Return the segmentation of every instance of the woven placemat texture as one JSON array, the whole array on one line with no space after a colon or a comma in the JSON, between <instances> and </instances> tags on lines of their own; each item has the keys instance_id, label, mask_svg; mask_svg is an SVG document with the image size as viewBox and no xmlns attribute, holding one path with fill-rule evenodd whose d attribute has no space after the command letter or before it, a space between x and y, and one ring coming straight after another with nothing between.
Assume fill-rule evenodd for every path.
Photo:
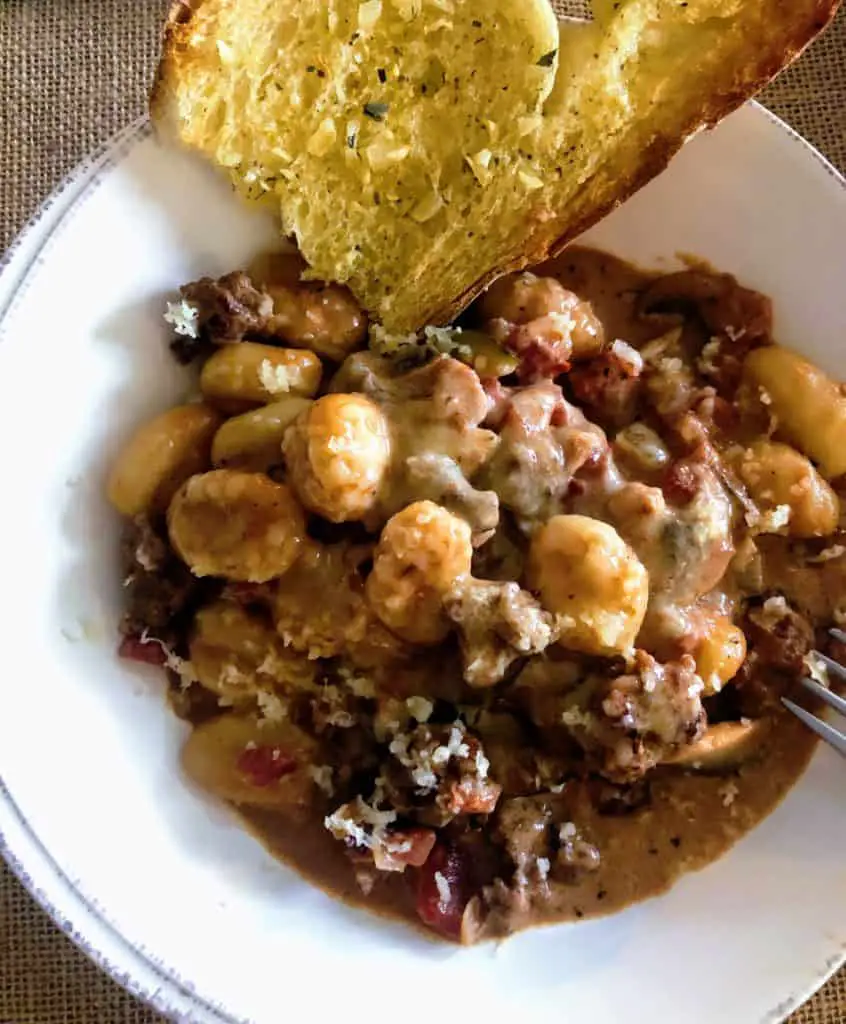
<instances>
[{"instance_id":1,"label":"woven placemat texture","mask_svg":"<svg viewBox=\"0 0 846 1024\"><path fill-rule=\"evenodd\" d=\"M144 111L146 90L154 67L164 0L0 0L0 253L7 246L44 199L83 156ZM4 867L0 867L0 1024L155 1024L163 1019L142 1006L95 968L53 925ZM846 8L828 33L764 95L765 103L811 141L837 166L846 171ZM791 1024L846 1024L846 969L791 1018ZM560 6L578 12L580 0L564 0Z\"/></svg>"}]
</instances>

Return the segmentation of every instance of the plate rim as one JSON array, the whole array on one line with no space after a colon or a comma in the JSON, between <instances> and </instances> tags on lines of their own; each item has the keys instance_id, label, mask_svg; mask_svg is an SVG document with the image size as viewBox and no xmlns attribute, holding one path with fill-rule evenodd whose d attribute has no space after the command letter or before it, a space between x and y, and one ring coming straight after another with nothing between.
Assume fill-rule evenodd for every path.
<instances>
[{"instance_id":1,"label":"plate rim","mask_svg":"<svg viewBox=\"0 0 846 1024\"><path fill-rule=\"evenodd\" d=\"M150 954L123 936L96 903L86 898L51 855L13 798L0 773L0 854L17 880L62 933L102 971L135 998L177 1024L249 1024L247 1018L236 1016L195 991L193 984L180 978L175 967L157 963ZM155 133L148 116L141 116L98 146L72 169L37 208L0 258L0 335L8 313L27 290L29 277L61 230L67 216L85 202L106 176L118 168L131 151ZM801 991L782 1000L765 1013L758 1024L779 1024L816 992L846 963L846 947L831 956ZM800 133L755 99L743 105L761 115L816 161L846 194L846 177Z\"/></svg>"}]
</instances>

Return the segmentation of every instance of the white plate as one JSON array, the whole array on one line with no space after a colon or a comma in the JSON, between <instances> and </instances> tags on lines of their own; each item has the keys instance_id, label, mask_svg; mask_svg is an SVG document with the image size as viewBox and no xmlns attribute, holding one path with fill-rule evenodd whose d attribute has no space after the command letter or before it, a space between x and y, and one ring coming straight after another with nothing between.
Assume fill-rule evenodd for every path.
<instances>
[{"instance_id":1,"label":"white plate","mask_svg":"<svg viewBox=\"0 0 846 1024\"><path fill-rule=\"evenodd\" d=\"M844 765L825 749L779 810L720 862L683 880L668 894L605 920L537 930L500 945L459 951L334 902L270 859L227 814L180 779L176 757L184 727L166 709L158 673L121 664L113 654L120 593L116 557L118 524L101 499L104 469L132 425L177 398L188 380L167 356L163 300L181 281L233 268L271 236L269 224L237 206L225 184L187 158L164 151L140 124L72 176L12 250L0 282L0 456L3 672L0 676L0 818L6 855L24 882L82 947L133 991L182 1020L275 1023L291 1012L304 1023L338 1015L353 1024L390 1012L413 1024L441 1015L457 1020L658 1024L754 1024L779 1021L842 962L846 948L846 813ZM838 373L846 353L846 188L833 169L784 126L750 105L690 144L665 174L590 234L590 241L649 264L680 251L694 252L774 297L778 337Z\"/></svg>"}]
</instances>

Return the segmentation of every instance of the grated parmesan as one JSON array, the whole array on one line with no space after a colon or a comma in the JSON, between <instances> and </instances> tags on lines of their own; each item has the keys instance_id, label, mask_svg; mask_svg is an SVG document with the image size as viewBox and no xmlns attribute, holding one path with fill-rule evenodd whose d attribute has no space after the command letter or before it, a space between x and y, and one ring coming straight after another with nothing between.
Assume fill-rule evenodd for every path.
<instances>
[{"instance_id":1,"label":"grated parmesan","mask_svg":"<svg viewBox=\"0 0 846 1024\"><path fill-rule=\"evenodd\" d=\"M370 678L358 673L357 671L346 666L340 666L337 670L337 674L342 684L348 688L356 697L363 698L373 698L376 694L376 689L374 681Z\"/></svg>"},{"instance_id":2,"label":"grated parmesan","mask_svg":"<svg viewBox=\"0 0 846 1024\"><path fill-rule=\"evenodd\" d=\"M436 747L432 755L432 762L436 764L444 764L454 757L469 757L469 749L464 740L464 731L461 722L456 722L451 729L447 744Z\"/></svg>"},{"instance_id":3,"label":"grated parmesan","mask_svg":"<svg viewBox=\"0 0 846 1024\"><path fill-rule=\"evenodd\" d=\"M702 373L713 373L717 371L716 360L720 353L721 343L721 339L717 337L713 337L709 342L704 345L697 362L698 368Z\"/></svg>"},{"instance_id":4,"label":"grated parmesan","mask_svg":"<svg viewBox=\"0 0 846 1024\"><path fill-rule=\"evenodd\" d=\"M434 709L433 703L424 697L418 696L413 696L406 699L406 705L413 718L422 724L428 721Z\"/></svg>"},{"instance_id":5,"label":"grated parmesan","mask_svg":"<svg viewBox=\"0 0 846 1024\"><path fill-rule=\"evenodd\" d=\"M328 796L332 796L334 792L334 785L332 780L333 772L333 768L329 765L309 765L307 770L309 775L318 787Z\"/></svg>"},{"instance_id":6,"label":"grated parmesan","mask_svg":"<svg viewBox=\"0 0 846 1024\"><path fill-rule=\"evenodd\" d=\"M448 907L451 897L451 891L449 883L445 876L440 871L434 872L434 880L438 891L439 899L439 908L443 911Z\"/></svg>"},{"instance_id":7,"label":"grated parmesan","mask_svg":"<svg viewBox=\"0 0 846 1024\"><path fill-rule=\"evenodd\" d=\"M349 840L357 846L371 849L377 844L384 843L386 827L396 820L397 814L392 810L380 810L359 796L352 801L342 805L324 819L324 826L336 839Z\"/></svg>"},{"instance_id":8,"label":"grated parmesan","mask_svg":"<svg viewBox=\"0 0 846 1024\"><path fill-rule=\"evenodd\" d=\"M184 299L167 303L164 318L173 328L176 334L196 339L199 335L199 328L198 324L199 310Z\"/></svg>"},{"instance_id":9,"label":"grated parmesan","mask_svg":"<svg viewBox=\"0 0 846 1024\"><path fill-rule=\"evenodd\" d=\"M288 717L288 712L285 705L278 695L268 690L258 690L256 694L257 703L263 719L274 722L279 722L284 720Z\"/></svg>"},{"instance_id":10,"label":"grated parmesan","mask_svg":"<svg viewBox=\"0 0 846 1024\"><path fill-rule=\"evenodd\" d=\"M619 359L630 367L636 373L642 372L644 365L644 359L640 352L624 341L618 339L614 341L611 347L611 352Z\"/></svg>"},{"instance_id":11,"label":"grated parmesan","mask_svg":"<svg viewBox=\"0 0 846 1024\"><path fill-rule=\"evenodd\" d=\"M263 387L272 395L284 393L290 391L291 384L289 372L287 367L279 365L274 366L269 359L264 359L260 365L259 370L259 379Z\"/></svg>"}]
</instances>

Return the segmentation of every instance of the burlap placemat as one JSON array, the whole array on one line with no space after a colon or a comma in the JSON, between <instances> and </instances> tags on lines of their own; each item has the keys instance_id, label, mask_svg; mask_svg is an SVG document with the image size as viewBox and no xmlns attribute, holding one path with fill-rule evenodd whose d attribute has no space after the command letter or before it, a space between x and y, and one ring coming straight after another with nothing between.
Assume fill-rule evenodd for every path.
<instances>
[{"instance_id":1,"label":"burlap placemat","mask_svg":"<svg viewBox=\"0 0 846 1024\"><path fill-rule=\"evenodd\" d=\"M154 66L163 0L0 0L0 253L52 189L85 154L143 111L147 86ZM0 870L0 1023L16 1024L155 1024L163 1019L142 1006L93 966L51 923L3 866ZM828 34L765 94L765 102L839 166L846 170L846 8ZM792 1024L846 1024L846 969L792 1017ZM578 0L566 0L562 6L579 8Z\"/></svg>"}]
</instances>

